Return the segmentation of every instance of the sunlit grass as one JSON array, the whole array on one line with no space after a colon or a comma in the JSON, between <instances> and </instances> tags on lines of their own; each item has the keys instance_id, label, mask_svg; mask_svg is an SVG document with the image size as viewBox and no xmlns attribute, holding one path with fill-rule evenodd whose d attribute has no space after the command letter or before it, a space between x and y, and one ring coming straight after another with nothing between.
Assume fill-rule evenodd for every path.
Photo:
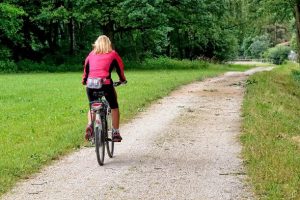
<instances>
[{"instance_id":1,"label":"sunlit grass","mask_svg":"<svg viewBox=\"0 0 300 200\"><path fill-rule=\"evenodd\" d=\"M300 134L300 83L293 78L292 70L299 70L298 65L289 64L268 72L257 74L251 77L248 86L243 108L244 118L244 133L242 137L242 141L244 145L244 155L251 180L254 184L258 196L262 199L300 199L300 142L294 138L299 138Z\"/></svg>"},{"instance_id":2,"label":"sunlit grass","mask_svg":"<svg viewBox=\"0 0 300 200\"><path fill-rule=\"evenodd\" d=\"M84 142L83 134L86 123L86 112L88 108L88 104L85 92L85 88L81 85L81 73L36 73L34 74L18 74L0 75L0 118L1 122L0 127L0 194L2 194L12 187L16 181L29 175L59 156L80 147ZM214 76L228 70L240 70L245 68L239 66L211 66L204 69L178 70L126 71L128 82L127 86L117 88L118 96L121 112L122 123L129 120L137 113L148 105L153 101L166 95L172 90L181 85L196 80L200 80L206 77Z\"/></svg>"}]
</instances>

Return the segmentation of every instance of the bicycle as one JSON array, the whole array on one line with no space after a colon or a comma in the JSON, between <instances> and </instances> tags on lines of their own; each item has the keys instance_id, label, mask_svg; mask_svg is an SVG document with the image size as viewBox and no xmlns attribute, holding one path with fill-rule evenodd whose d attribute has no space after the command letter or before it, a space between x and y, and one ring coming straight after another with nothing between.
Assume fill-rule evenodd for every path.
<instances>
[{"instance_id":1,"label":"bicycle","mask_svg":"<svg viewBox=\"0 0 300 200\"><path fill-rule=\"evenodd\" d=\"M106 147L108 156L111 158L113 157L114 149L114 145L112 129L112 121L111 110L108 102L105 98L105 96L104 91L97 91L92 94L98 99L98 100L91 102L90 101L91 116L94 112L95 116L95 117L90 116L92 120L93 132L94 133L91 142L95 144L95 149L98 163L101 167L104 163L105 151L105 145ZM126 84L126 81L125 83L119 82L114 82L113 84L115 88L116 87L122 84Z\"/></svg>"}]
</instances>

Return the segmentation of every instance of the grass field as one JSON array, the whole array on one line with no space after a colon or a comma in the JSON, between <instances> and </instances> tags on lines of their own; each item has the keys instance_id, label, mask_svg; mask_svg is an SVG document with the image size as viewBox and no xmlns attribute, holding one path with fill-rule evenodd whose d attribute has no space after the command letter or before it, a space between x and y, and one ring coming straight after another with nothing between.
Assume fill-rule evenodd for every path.
<instances>
[{"instance_id":1,"label":"grass field","mask_svg":"<svg viewBox=\"0 0 300 200\"><path fill-rule=\"evenodd\" d=\"M0 75L0 83L2 86L0 89L0 151L1 155L0 160L0 195L12 187L17 180L24 178L37 171L44 165L59 157L80 147L84 144L83 134L86 124L86 112L88 108L88 104L84 88L81 84L81 73L37 73L33 74L18 74ZM196 80L200 80L206 77L214 76L228 70L241 70L250 67L240 66L211 66L204 69L178 70L157 70L137 71L131 70L126 72L128 82L127 86L117 88L119 102L121 110L121 116L122 122L127 121L153 101L166 95L172 90L181 85Z\"/></svg>"},{"instance_id":2,"label":"grass field","mask_svg":"<svg viewBox=\"0 0 300 200\"><path fill-rule=\"evenodd\" d=\"M243 111L244 115L244 127L242 141L244 145L244 149L243 153L250 178L255 187L256 192L261 199L268 199L273 200L282 199L291 200L289 199L300 200L300 75L300 69L298 65L292 64L287 64L270 72L260 73L252 76L248 82L246 97L244 101Z\"/></svg>"}]
</instances>

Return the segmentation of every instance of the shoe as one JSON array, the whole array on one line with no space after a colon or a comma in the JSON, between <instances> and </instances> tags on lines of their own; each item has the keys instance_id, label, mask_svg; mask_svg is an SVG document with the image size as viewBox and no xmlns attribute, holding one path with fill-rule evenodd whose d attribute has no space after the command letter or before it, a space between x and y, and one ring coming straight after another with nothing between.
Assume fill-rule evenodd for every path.
<instances>
[{"instance_id":1,"label":"shoe","mask_svg":"<svg viewBox=\"0 0 300 200\"><path fill-rule=\"evenodd\" d=\"M121 142L122 138L123 137L121 137L119 132L113 132L113 142Z\"/></svg>"},{"instance_id":2,"label":"shoe","mask_svg":"<svg viewBox=\"0 0 300 200\"><path fill-rule=\"evenodd\" d=\"M93 135L93 129L92 125L87 125L85 134L85 138L88 142L89 141L92 139Z\"/></svg>"}]
</instances>

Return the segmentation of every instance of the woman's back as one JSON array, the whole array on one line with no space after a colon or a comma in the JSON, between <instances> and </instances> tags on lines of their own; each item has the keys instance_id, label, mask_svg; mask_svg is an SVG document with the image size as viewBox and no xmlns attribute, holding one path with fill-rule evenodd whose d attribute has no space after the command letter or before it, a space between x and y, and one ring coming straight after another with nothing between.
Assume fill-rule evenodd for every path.
<instances>
[{"instance_id":1,"label":"woman's back","mask_svg":"<svg viewBox=\"0 0 300 200\"><path fill-rule=\"evenodd\" d=\"M101 54L96 54L92 51L87 58L87 61L89 65L89 77L100 77L104 78L109 76L110 68L112 63L115 58L115 52L113 51L109 52L111 53Z\"/></svg>"}]
</instances>

